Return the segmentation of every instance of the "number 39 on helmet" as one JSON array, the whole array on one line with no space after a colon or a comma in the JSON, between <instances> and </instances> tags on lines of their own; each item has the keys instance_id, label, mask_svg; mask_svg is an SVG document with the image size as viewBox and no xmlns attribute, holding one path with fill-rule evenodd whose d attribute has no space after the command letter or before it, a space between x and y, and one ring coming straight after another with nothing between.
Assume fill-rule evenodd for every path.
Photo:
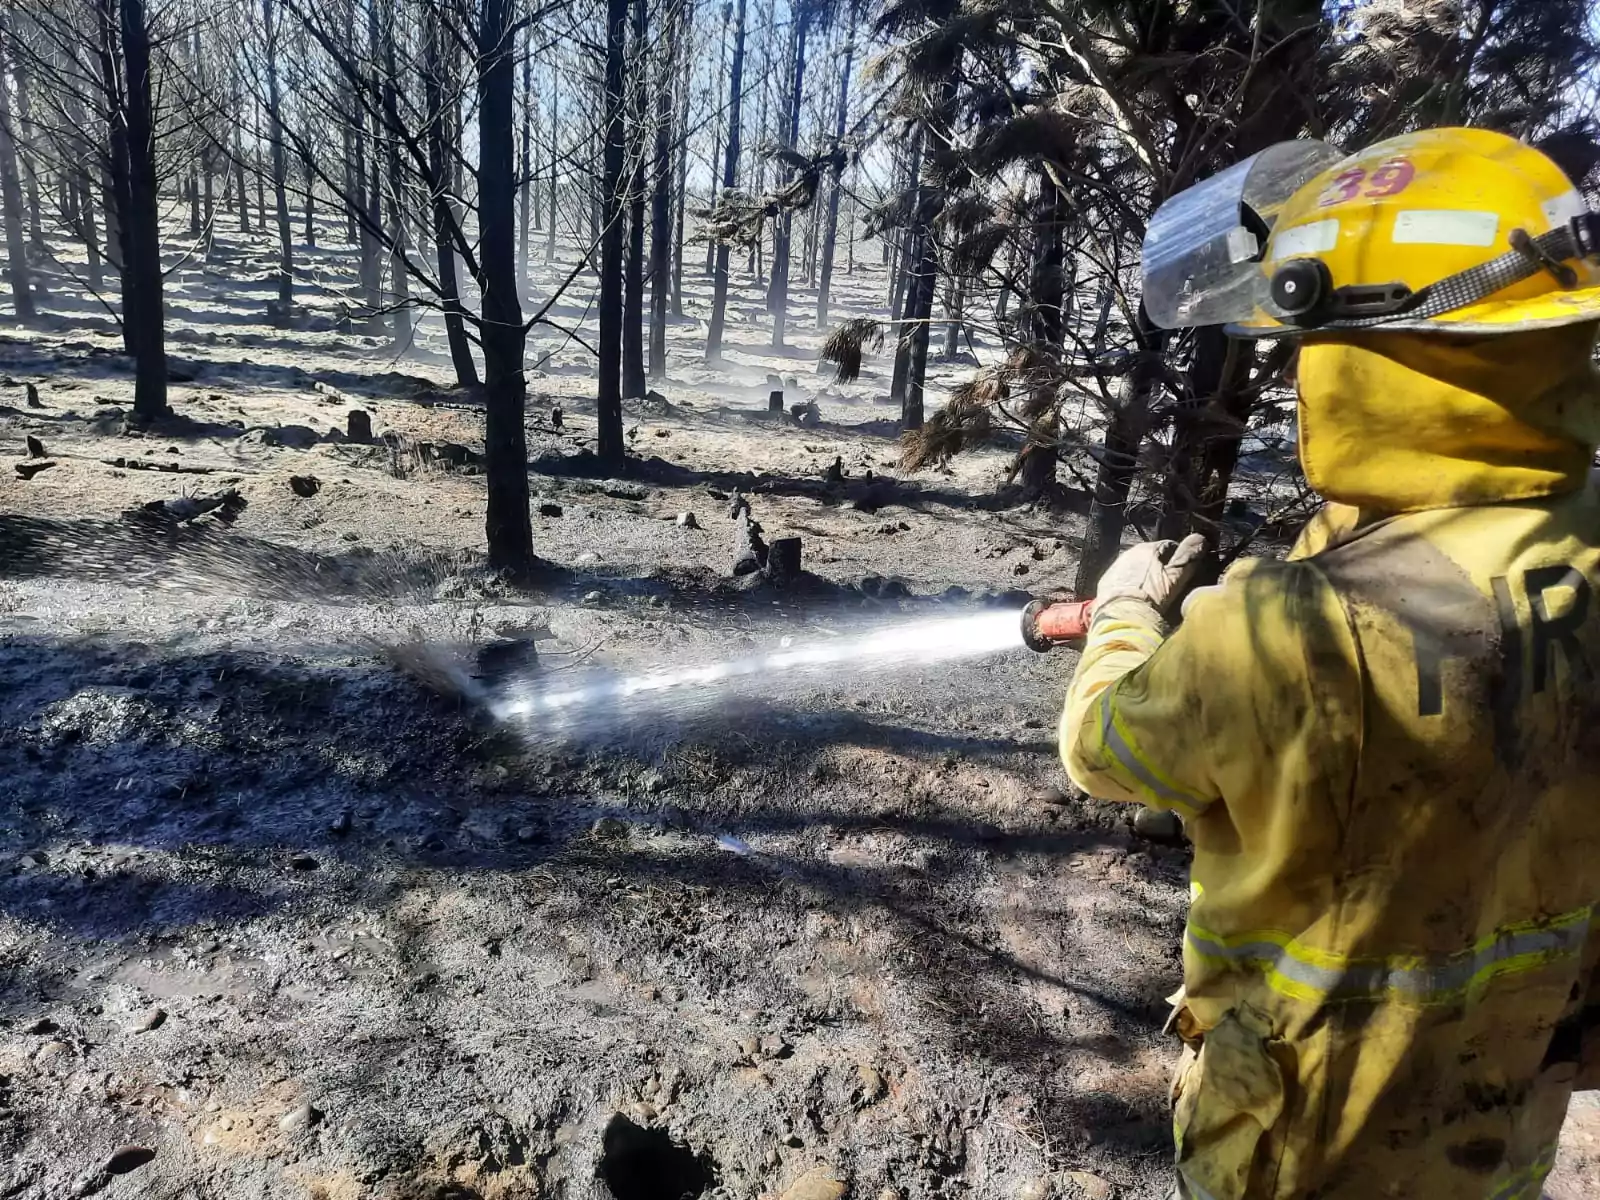
<instances>
[{"instance_id":1,"label":"number 39 on helmet","mask_svg":"<svg viewBox=\"0 0 1600 1200\"><path fill-rule=\"evenodd\" d=\"M1154 324L1168 328L1223 324L1236 336L1263 338L1353 328L1492 335L1600 319L1600 214L1591 213L1570 180L1546 155L1506 135L1480 129L1438 128L1385 140L1349 157L1312 139L1280 143L1169 199L1150 220L1142 252L1145 308Z\"/></svg>"}]
</instances>

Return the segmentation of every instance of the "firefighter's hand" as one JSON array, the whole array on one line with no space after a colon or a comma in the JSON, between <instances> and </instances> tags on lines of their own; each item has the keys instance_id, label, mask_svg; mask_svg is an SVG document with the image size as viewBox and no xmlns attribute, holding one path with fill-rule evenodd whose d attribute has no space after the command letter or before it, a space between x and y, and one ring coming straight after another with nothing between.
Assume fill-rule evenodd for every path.
<instances>
[{"instance_id":1,"label":"firefighter's hand","mask_svg":"<svg viewBox=\"0 0 1600 1200\"><path fill-rule=\"evenodd\" d=\"M1129 598L1144 600L1164 615L1172 610L1186 593L1205 557L1206 544L1202 534L1190 534L1180 542L1168 540L1141 543L1126 550L1103 575L1096 592L1097 603L1102 606L1111 600Z\"/></svg>"}]
</instances>

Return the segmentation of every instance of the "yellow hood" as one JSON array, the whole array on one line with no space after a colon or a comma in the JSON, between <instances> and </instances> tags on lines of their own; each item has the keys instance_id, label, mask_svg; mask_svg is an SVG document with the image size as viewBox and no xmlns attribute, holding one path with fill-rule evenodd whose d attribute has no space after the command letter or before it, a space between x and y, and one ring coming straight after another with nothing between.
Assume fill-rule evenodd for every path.
<instances>
[{"instance_id":1,"label":"yellow hood","mask_svg":"<svg viewBox=\"0 0 1600 1200\"><path fill-rule=\"evenodd\" d=\"M1341 331L1337 339L1308 337L1300 351L1298 371L1300 457L1308 482L1328 501L1391 513L1542 497L1581 489L1600 440L1600 381L1591 359L1597 325L1585 324L1474 339L1436 334Z\"/></svg>"}]
</instances>

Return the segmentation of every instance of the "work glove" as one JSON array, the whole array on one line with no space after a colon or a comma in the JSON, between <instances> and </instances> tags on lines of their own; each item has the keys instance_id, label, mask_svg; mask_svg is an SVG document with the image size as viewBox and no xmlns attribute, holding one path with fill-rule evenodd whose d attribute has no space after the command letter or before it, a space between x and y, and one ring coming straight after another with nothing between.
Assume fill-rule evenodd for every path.
<instances>
[{"instance_id":1,"label":"work glove","mask_svg":"<svg viewBox=\"0 0 1600 1200\"><path fill-rule=\"evenodd\" d=\"M1097 606L1102 607L1116 599L1136 599L1145 601L1163 615L1168 615L1185 596L1205 558L1206 542L1201 534L1190 534L1180 542L1166 540L1140 543L1123 552L1100 579L1096 593Z\"/></svg>"}]
</instances>

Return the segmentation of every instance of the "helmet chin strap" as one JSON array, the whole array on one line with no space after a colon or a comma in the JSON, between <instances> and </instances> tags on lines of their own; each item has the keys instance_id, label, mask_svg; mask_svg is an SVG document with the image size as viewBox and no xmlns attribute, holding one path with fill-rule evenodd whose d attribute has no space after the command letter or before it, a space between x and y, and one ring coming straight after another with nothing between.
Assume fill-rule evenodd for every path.
<instances>
[{"instance_id":1,"label":"helmet chin strap","mask_svg":"<svg viewBox=\"0 0 1600 1200\"><path fill-rule=\"evenodd\" d=\"M1600 257L1600 213L1586 212L1536 238L1519 228L1510 233L1511 250L1495 258L1449 276L1414 292L1401 293L1402 285L1329 290L1322 304L1300 315L1287 314L1298 330L1330 330L1378 327L1399 319L1415 320L1439 316L1473 304L1542 271L1549 271L1563 288L1575 287L1579 280L1569 262ZM1387 312L1368 316L1356 315L1363 306L1384 303L1378 294L1388 292ZM1306 260L1292 259L1279 268L1276 276Z\"/></svg>"}]
</instances>

